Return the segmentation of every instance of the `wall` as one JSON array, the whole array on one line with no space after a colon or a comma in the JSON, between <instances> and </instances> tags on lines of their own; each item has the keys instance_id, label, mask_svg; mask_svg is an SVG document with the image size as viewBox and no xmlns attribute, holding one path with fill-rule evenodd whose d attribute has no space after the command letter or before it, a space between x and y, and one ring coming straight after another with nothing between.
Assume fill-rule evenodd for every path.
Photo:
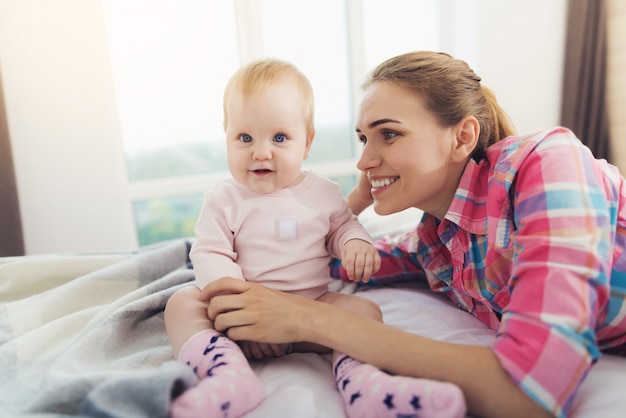
<instances>
[{"instance_id":1,"label":"wall","mask_svg":"<svg viewBox=\"0 0 626 418\"><path fill-rule=\"evenodd\" d=\"M0 58L9 128L13 149L27 253L108 251L132 249L136 244L127 188L119 125L104 30L102 0L0 0ZM488 86L493 89L521 132L532 131L558 124L559 118L564 25L566 0L536 0L516 1L475 0L478 13L457 17L458 37L464 38L464 31L470 31L468 39L476 38L477 62L472 64Z\"/></svg>"},{"instance_id":2,"label":"wall","mask_svg":"<svg viewBox=\"0 0 626 418\"><path fill-rule=\"evenodd\" d=\"M9 131L12 143L27 254L54 252L85 252L131 249L134 245L130 208L127 197L124 163L107 49L104 39L103 15L100 0L0 0L0 58Z\"/></svg>"},{"instance_id":3,"label":"wall","mask_svg":"<svg viewBox=\"0 0 626 418\"><path fill-rule=\"evenodd\" d=\"M12 153L8 130L8 127L1 83L0 84L0 257L9 256L19 256L24 254L23 234L21 224L21 218Z\"/></svg>"},{"instance_id":4,"label":"wall","mask_svg":"<svg viewBox=\"0 0 626 418\"><path fill-rule=\"evenodd\" d=\"M478 45L478 74L483 78L483 83L493 90L500 104L510 116L518 133L523 134L542 130L559 124L560 119L562 80L567 10L567 0L551 0L497 1L483 0L478 3L477 17L479 30Z\"/></svg>"}]
</instances>

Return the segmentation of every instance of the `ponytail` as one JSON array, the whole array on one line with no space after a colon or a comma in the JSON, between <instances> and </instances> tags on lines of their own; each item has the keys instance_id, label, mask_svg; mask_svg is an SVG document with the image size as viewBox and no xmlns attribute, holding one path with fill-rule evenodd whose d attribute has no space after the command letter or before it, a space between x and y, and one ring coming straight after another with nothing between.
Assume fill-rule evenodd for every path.
<instances>
[{"instance_id":1,"label":"ponytail","mask_svg":"<svg viewBox=\"0 0 626 418\"><path fill-rule=\"evenodd\" d=\"M485 119L484 124L489 134L484 136L482 134L472 156L477 161L483 158L486 148L502 139L515 134L515 131L511 120L498 103L494 93L488 87L481 85L482 94L486 101L487 106L492 116Z\"/></svg>"}]
</instances>

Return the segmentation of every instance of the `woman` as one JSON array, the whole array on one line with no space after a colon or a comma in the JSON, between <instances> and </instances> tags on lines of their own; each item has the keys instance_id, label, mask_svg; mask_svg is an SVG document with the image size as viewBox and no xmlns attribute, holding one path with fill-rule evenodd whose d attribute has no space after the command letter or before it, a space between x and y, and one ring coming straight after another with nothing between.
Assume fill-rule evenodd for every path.
<instances>
[{"instance_id":1,"label":"woman","mask_svg":"<svg viewBox=\"0 0 626 418\"><path fill-rule=\"evenodd\" d=\"M510 417L568 416L576 391L602 350L622 351L626 344L626 227L626 195L622 178L615 168L593 156L570 131L561 127L528 136L514 136L506 115L467 64L442 53L414 52L391 58L376 68L367 79L356 130L364 148L357 166L364 174L347 199L355 215L371 204L378 214L390 214L413 206L426 212L417 227L393 243L378 242L383 265L375 277L382 281L400 277L426 280L433 290L445 292L455 303L498 331L488 348L436 341L407 333L319 303L226 278L207 286L203 296L210 301L208 311L216 326L234 340L252 340L273 343L308 341L329 347L396 374L446 381L458 385L464 393L469 412L477 416Z\"/></svg>"}]
</instances>

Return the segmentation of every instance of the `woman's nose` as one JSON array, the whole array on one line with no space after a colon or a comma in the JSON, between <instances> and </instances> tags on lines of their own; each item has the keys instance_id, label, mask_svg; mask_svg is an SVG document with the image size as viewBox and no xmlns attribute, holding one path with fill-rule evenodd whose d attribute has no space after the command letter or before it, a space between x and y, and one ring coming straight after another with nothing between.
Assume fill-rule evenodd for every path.
<instances>
[{"instance_id":1,"label":"woman's nose","mask_svg":"<svg viewBox=\"0 0 626 418\"><path fill-rule=\"evenodd\" d=\"M366 171L380 165L380 159L372 146L367 143L363 148L359 159L356 166L361 171Z\"/></svg>"}]
</instances>

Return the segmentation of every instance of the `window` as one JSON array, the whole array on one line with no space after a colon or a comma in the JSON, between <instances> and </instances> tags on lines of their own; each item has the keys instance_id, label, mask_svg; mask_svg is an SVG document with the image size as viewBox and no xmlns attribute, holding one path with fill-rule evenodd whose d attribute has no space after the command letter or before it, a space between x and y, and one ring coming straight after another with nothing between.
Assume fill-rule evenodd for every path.
<instances>
[{"instance_id":1,"label":"window","mask_svg":"<svg viewBox=\"0 0 626 418\"><path fill-rule=\"evenodd\" d=\"M227 79L244 62L263 56L273 56L291 61L310 78L316 97L316 139L304 167L324 173L340 183L345 193L354 185L358 153L353 120L359 95L359 84L366 72L383 59L402 52L419 49L440 49L442 41L440 2L433 0L416 2L411 0L320 0L305 2L282 0L188 0L184 2L173 0L109 0L103 3L111 61L138 239L141 245L166 239L192 235L203 192L216 182L228 176L222 122L222 92Z\"/></svg>"}]
</instances>

